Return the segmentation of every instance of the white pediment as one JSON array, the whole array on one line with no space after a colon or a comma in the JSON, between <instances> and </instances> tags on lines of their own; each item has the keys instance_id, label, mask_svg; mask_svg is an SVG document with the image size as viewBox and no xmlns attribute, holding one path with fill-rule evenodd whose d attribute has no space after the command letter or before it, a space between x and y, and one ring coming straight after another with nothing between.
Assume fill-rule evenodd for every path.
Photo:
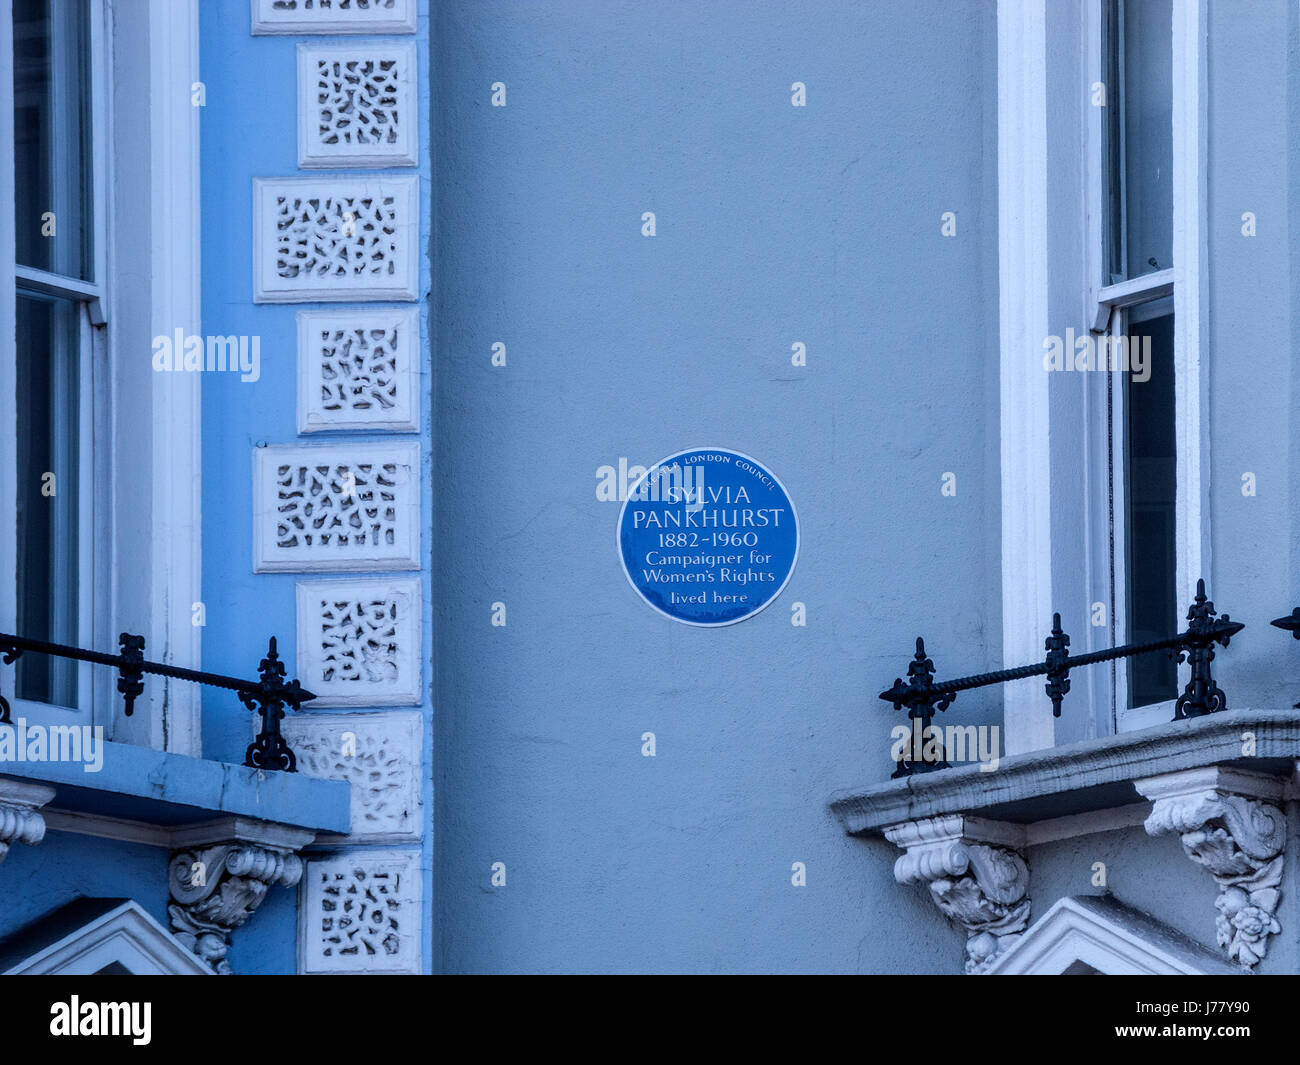
<instances>
[{"instance_id":1,"label":"white pediment","mask_svg":"<svg viewBox=\"0 0 1300 1065\"><path fill-rule=\"evenodd\" d=\"M41 920L5 943L0 972L6 975L90 975L104 973L131 975L214 975L208 967L133 900L83 899Z\"/></svg>"},{"instance_id":2,"label":"white pediment","mask_svg":"<svg viewBox=\"0 0 1300 1065\"><path fill-rule=\"evenodd\" d=\"M1243 974L1248 971L1152 917L1106 896L1067 896L1057 901L989 970L987 975L1174 975Z\"/></svg>"}]
</instances>

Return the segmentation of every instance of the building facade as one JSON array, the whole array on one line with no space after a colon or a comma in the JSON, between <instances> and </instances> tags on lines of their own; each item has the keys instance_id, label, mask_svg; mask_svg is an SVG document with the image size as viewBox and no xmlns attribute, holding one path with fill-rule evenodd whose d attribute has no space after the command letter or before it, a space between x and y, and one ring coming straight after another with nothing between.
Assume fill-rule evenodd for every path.
<instances>
[{"instance_id":1,"label":"building facade","mask_svg":"<svg viewBox=\"0 0 1300 1065\"><path fill-rule=\"evenodd\" d=\"M0 550L0 842L0 971L232 973L629 972L1297 972L1300 657L1284 620L1299 603L1300 397L1295 221L1300 119L1300 10L1288 0L950 0L810 5L378 0L0 0L0 159L0 323L0 505L14 534ZM648 467L693 449L737 453L778 481L797 515L797 559L778 593L732 625L687 624L650 606L619 550L625 502ZM1042 664L1029 677L953 679Z\"/></svg>"}]
</instances>

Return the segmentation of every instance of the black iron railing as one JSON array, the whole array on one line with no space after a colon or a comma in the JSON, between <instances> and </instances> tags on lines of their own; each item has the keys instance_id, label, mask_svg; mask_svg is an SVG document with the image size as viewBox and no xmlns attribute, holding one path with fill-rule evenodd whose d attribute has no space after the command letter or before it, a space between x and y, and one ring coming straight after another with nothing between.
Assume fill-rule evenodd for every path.
<instances>
[{"instance_id":1,"label":"black iron railing","mask_svg":"<svg viewBox=\"0 0 1300 1065\"><path fill-rule=\"evenodd\" d=\"M1062 699L1070 690L1069 670L1077 667L1162 651L1175 653L1177 662L1190 662L1191 678L1175 702L1174 720L1197 717L1228 709L1226 697L1211 675L1215 643L1226 648L1231 638L1245 627L1225 614L1216 615L1214 604L1206 598L1204 579L1197 582L1197 595L1187 614L1187 630L1162 640L1127 644L1077 655L1069 655L1069 636L1060 629L1060 613L1053 615L1053 627L1045 642L1046 657L1043 662L940 682L934 681L935 666L926 653L922 637L917 637L915 654L909 666L907 683L897 677L893 686L878 697L893 704L895 710L906 708L913 723L913 734L928 741L904 747L893 778L950 767L931 729L934 713L948 709L958 692L1036 676L1047 676L1045 690L1052 703L1054 716L1060 717ZM1291 629L1300 640L1300 608L1289 619L1279 619L1272 624Z\"/></svg>"},{"instance_id":2,"label":"black iron railing","mask_svg":"<svg viewBox=\"0 0 1300 1065\"><path fill-rule=\"evenodd\" d=\"M280 723L288 706L296 710L304 703L317 697L294 680L285 681L285 666L278 656L275 636L270 638L268 652L259 665L259 679L255 681L150 661L144 658L145 638L124 632L119 637L121 653L115 655L0 632L0 652L6 665L14 663L25 652L115 667L118 671L117 690L124 698L124 713L132 715L135 701L144 691L144 674L151 674L234 691L242 704L262 717L259 733L246 750L245 765L258 769L296 772L296 756L281 734ZM10 704L0 695L0 724L12 723Z\"/></svg>"}]
</instances>

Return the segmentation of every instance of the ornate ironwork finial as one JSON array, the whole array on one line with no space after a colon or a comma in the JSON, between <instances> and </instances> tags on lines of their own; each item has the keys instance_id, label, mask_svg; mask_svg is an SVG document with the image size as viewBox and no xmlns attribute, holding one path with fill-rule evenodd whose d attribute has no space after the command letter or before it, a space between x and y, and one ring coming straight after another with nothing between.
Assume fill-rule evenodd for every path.
<instances>
[{"instance_id":1,"label":"ornate ironwork finial","mask_svg":"<svg viewBox=\"0 0 1300 1065\"><path fill-rule=\"evenodd\" d=\"M922 637L918 636L916 640L916 650L908 670L909 681L915 684L928 686L932 683L935 670L933 662L927 655Z\"/></svg>"},{"instance_id":2,"label":"ornate ironwork finial","mask_svg":"<svg viewBox=\"0 0 1300 1065\"><path fill-rule=\"evenodd\" d=\"M1059 612L1053 614L1053 627L1049 636L1045 641L1047 673L1046 691L1053 705L1053 716L1059 718L1061 714L1061 705L1064 695L1070 691L1069 668L1069 653L1070 637L1062 631Z\"/></svg>"},{"instance_id":3,"label":"ornate ironwork finial","mask_svg":"<svg viewBox=\"0 0 1300 1065\"><path fill-rule=\"evenodd\" d=\"M908 666L908 683L897 677L893 686L878 697L892 703L895 709L907 708L912 730L899 757L893 778L950 767L944 758L942 740L931 731L934 712L946 710L955 698L955 693L933 688L935 668L925 649L923 638L917 636L915 653Z\"/></svg>"},{"instance_id":4,"label":"ornate ironwork finial","mask_svg":"<svg viewBox=\"0 0 1300 1065\"><path fill-rule=\"evenodd\" d=\"M1213 602L1207 599L1205 592L1205 582L1202 577L1197 583L1196 597L1187 614L1188 628L1182 635L1176 661L1187 661L1191 667L1191 677L1186 687L1175 703L1175 721L1227 710L1226 696L1213 679L1210 664L1215 657L1213 649L1214 643L1227 648L1232 636L1244 629L1244 624L1232 621L1227 613L1217 617Z\"/></svg>"},{"instance_id":5,"label":"ornate ironwork finial","mask_svg":"<svg viewBox=\"0 0 1300 1065\"><path fill-rule=\"evenodd\" d=\"M246 752L245 765L255 768L292 772L296 771L296 756L281 734L280 721L284 718L286 705L297 709L301 703L315 698L314 694L302 688L297 680L284 681L285 666L278 656L276 639L273 635L269 641L268 652L259 665L260 682L256 688L238 691L238 696L245 706L259 714L263 724L257 736Z\"/></svg>"},{"instance_id":6,"label":"ornate ironwork finial","mask_svg":"<svg viewBox=\"0 0 1300 1065\"><path fill-rule=\"evenodd\" d=\"M116 690L124 696L124 712L126 716L132 716L135 699L144 692L143 671L145 640L144 636L122 632L119 636L120 653L122 661L119 667L119 677Z\"/></svg>"},{"instance_id":7,"label":"ornate ironwork finial","mask_svg":"<svg viewBox=\"0 0 1300 1065\"><path fill-rule=\"evenodd\" d=\"M270 636L267 655L259 663L259 675L264 684L276 681L285 676L285 665L279 658L277 650L277 640L275 636Z\"/></svg>"}]
</instances>

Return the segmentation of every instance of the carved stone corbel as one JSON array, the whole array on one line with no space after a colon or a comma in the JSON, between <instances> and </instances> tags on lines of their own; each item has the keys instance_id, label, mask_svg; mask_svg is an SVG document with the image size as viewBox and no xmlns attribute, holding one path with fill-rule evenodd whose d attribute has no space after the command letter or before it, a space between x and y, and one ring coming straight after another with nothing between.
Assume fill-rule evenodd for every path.
<instances>
[{"instance_id":1,"label":"carved stone corbel","mask_svg":"<svg viewBox=\"0 0 1300 1065\"><path fill-rule=\"evenodd\" d=\"M951 815L889 826L883 834L906 852L896 860L894 874L898 884L926 883L939 910L967 931L965 971L970 975L984 972L1019 939L1028 922L1031 903L1026 895L1029 873L1021 853L1025 844L1023 826Z\"/></svg>"},{"instance_id":2,"label":"carved stone corbel","mask_svg":"<svg viewBox=\"0 0 1300 1065\"><path fill-rule=\"evenodd\" d=\"M173 833L173 852L169 861L170 923L178 939L219 974L232 973L227 957L233 931L247 922L275 883L291 888L300 881L303 865L297 852L314 839L314 833L287 826L236 818Z\"/></svg>"},{"instance_id":3,"label":"carved stone corbel","mask_svg":"<svg viewBox=\"0 0 1300 1065\"><path fill-rule=\"evenodd\" d=\"M1277 778L1220 767L1208 767L1134 781L1139 792L1154 804L1144 826L1150 836L1178 832L1186 855L1209 872L1218 885L1216 931L1218 943L1231 959L1250 969L1265 956L1269 937L1281 931L1276 915L1283 872L1286 818L1280 805L1285 783Z\"/></svg>"},{"instance_id":4,"label":"carved stone corbel","mask_svg":"<svg viewBox=\"0 0 1300 1065\"><path fill-rule=\"evenodd\" d=\"M0 779L0 862L4 861L12 844L18 842L34 846L44 838L46 825L39 809L53 799L56 789L47 786L31 784L11 779Z\"/></svg>"}]
</instances>

